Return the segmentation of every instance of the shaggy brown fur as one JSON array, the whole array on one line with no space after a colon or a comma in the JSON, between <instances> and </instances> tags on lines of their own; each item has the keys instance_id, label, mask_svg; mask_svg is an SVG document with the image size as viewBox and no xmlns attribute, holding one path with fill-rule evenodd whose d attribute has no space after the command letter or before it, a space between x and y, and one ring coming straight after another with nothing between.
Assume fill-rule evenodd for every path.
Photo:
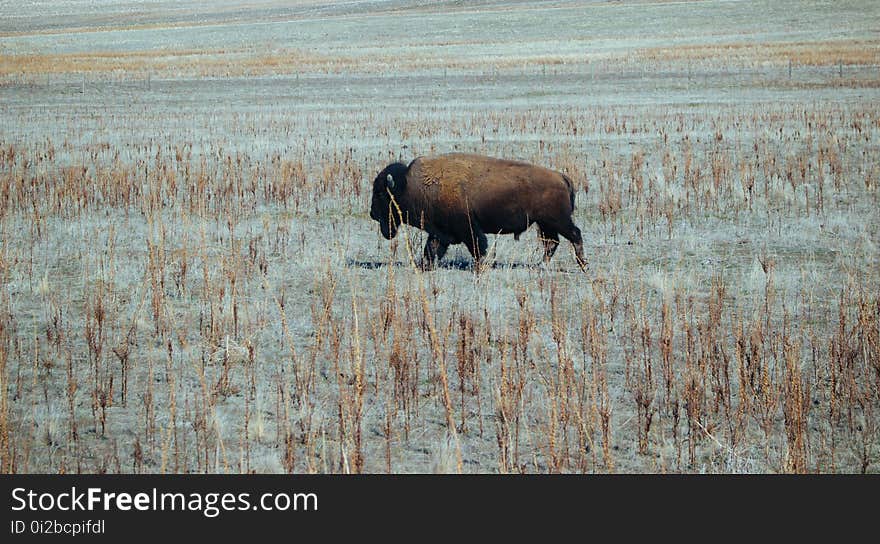
<instances>
[{"instance_id":1,"label":"shaggy brown fur","mask_svg":"<svg viewBox=\"0 0 880 544\"><path fill-rule=\"evenodd\" d=\"M424 185L431 185L438 184L443 180L462 180L467 179L474 163L474 156L463 154L455 154L432 158L421 158L416 161L420 169L420 176Z\"/></svg>"},{"instance_id":2,"label":"shaggy brown fur","mask_svg":"<svg viewBox=\"0 0 880 544\"><path fill-rule=\"evenodd\" d=\"M416 158L408 167L400 163L389 165L375 178L371 216L380 223L383 235L390 239L402 222L421 228L430 234L424 252L426 265L432 265L443 255L450 244L465 243L477 263L485 253L487 246L486 234L513 234L516 238L534 223L539 225L545 252L544 258L546 262L554 255L561 234L573 244L578 264L584 267L581 233L571 218L574 207L574 191L570 181L564 174L528 163L469 154L455 154ZM392 194L402 216L398 214L391 200Z\"/></svg>"}]
</instances>

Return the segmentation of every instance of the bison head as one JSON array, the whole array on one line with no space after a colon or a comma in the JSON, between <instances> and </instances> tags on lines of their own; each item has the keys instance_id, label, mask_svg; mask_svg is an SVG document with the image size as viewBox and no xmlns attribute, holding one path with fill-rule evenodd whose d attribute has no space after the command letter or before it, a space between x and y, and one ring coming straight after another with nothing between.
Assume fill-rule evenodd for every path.
<instances>
[{"instance_id":1,"label":"bison head","mask_svg":"<svg viewBox=\"0 0 880 544\"><path fill-rule=\"evenodd\" d=\"M398 162L389 165L380 172L374 180L370 216L379 223L382 236L389 240L395 236L398 228L402 222L401 211L398 207L400 203L400 198L406 187L407 166ZM394 196L394 202L391 201Z\"/></svg>"}]
</instances>

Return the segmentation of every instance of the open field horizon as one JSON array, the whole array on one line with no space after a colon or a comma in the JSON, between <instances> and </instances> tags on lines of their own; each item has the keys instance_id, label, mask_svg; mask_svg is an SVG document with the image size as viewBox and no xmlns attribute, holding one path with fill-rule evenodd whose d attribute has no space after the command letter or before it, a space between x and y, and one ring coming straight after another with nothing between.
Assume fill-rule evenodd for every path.
<instances>
[{"instance_id":1,"label":"open field horizon","mask_svg":"<svg viewBox=\"0 0 880 544\"><path fill-rule=\"evenodd\" d=\"M19 472L874 472L880 471L880 193L880 10L872 2L316 2L192 2L33 2L28 12L0 3L0 471ZM423 273L416 265L426 235L409 227L388 243L368 215L373 176L391 161L453 150L526 160L565 172L576 183L575 221L583 232L589 272L582 275L566 242L549 265L541 265L537 234L490 237L490 266L477 275L463 246L453 246L438 270Z\"/></svg>"}]
</instances>

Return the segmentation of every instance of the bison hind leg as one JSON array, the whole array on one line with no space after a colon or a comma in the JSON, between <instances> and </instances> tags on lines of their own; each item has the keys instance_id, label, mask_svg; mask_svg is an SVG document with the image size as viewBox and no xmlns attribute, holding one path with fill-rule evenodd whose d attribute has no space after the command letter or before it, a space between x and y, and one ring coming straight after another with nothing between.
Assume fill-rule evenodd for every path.
<instances>
[{"instance_id":1,"label":"bison hind leg","mask_svg":"<svg viewBox=\"0 0 880 544\"><path fill-rule=\"evenodd\" d=\"M559 234L546 226L539 225L539 235L544 247L543 263L549 263L559 245Z\"/></svg>"},{"instance_id":2,"label":"bison hind leg","mask_svg":"<svg viewBox=\"0 0 880 544\"><path fill-rule=\"evenodd\" d=\"M583 244L581 230L569 219L568 223L565 228L560 230L561 234L572 243L574 249L577 262L582 271L586 272L587 263L583 253Z\"/></svg>"}]
</instances>

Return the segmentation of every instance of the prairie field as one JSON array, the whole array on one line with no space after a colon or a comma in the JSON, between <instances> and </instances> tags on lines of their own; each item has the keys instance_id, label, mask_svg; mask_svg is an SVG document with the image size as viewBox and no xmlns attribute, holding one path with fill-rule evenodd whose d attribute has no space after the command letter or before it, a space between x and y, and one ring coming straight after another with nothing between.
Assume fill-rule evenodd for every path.
<instances>
[{"instance_id":1,"label":"prairie field","mask_svg":"<svg viewBox=\"0 0 880 544\"><path fill-rule=\"evenodd\" d=\"M880 9L874 1L440 1L281 2L89 0L0 2L0 471L7 473L411 473L683 472L687 473L880 472ZM369 215L373 178L390 162L453 150L526 160L565 172L576 184L575 221L583 232L589 271L582 273L567 241L547 265L534 228L519 238L492 235L486 264L475 270L465 246L453 246L435 271L419 267L426 233L407 226L389 243Z\"/></svg>"}]
</instances>

